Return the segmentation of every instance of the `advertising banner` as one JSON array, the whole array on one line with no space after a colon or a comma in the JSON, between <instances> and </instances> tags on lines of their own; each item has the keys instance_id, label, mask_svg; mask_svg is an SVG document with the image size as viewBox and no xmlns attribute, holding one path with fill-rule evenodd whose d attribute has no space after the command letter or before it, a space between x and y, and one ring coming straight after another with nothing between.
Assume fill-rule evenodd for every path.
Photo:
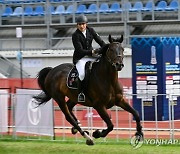
<instances>
[{"instance_id":1,"label":"advertising banner","mask_svg":"<svg viewBox=\"0 0 180 154\"><path fill-rule=\"evenodd\" d=\"M53 107L52 100L51 100L44 105L37 107L37 103L35 99L32 97L35 95L37 95L42 92L41 90L21 89L17 89L16 91L16 95L15 114L15 122L16 132L22 132L34 134L47 135L52 136L54 135L53 126Z\"/></svg>"},{"instance_id":2,"label":"advertising banner","mask_svg":"<svg viewBox=\"0 0 180 154\"><path fill-rule=\"evenodd\" d=\"M144 116L145 120L155 120L155 102L157 102L157 106L158 120L164 120L168 119L168 110L169 94L176 94L173 98L177 103L177 92L179 94L180 86L179 79L180 73L179 54L180 38L174 38L160 37L156 38L152 37L153 38L132 38L132 62L133 76L132 80L133 84L133 94L138 94L133 99L133 105L135 109L139 111L140 115L142 110L142 103L145 114ZM156 98L151 95L158 95Z\"/></svg>"},{"instance_id":3,"label":"advertising banner","mask_svg":"<svg viewBox=\"0 0 180 154\"><path fill-rule=\"evenodd\" d=\"M8 101L9 95L7 90L0 90L0 132L8 132Z\"/></svg>"}]
</instances>

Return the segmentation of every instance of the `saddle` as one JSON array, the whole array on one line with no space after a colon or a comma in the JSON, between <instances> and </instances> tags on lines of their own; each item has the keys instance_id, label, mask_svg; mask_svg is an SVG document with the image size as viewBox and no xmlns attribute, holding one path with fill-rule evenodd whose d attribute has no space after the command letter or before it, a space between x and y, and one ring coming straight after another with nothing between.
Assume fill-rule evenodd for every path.
<instances>
[{"instance_id":1,"label":"saddle","mask_svg":"<svg viewBox=\"0 0 180 154\"><path fill-rule=\"evenodd\" d=\"M67 86L71 89L78 89L78 79L79 75L75 65L74 65L70 71L67 77ZM85 85L87 85L89 78L88 80L89 76L89 75L91 71L93 62L89 61L87 63L86 61L85 68L85 77L83 81L84 81Z\"/></svg>"}]
</instances>

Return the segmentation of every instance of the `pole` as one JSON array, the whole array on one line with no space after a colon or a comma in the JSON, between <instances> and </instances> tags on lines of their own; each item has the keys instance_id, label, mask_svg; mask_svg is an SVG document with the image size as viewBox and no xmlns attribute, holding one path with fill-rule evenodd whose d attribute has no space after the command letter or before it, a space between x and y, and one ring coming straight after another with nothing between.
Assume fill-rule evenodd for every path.
<instances>
[{"instance_id":1,"label":"pole","mask_svg":"<svg viewBox=\"0 0 180 154\"><path fill-rule=\"evenodd\" d=\"M20 65L20 83L22 89L23 87L23 80L22 65L22 58L23 60L22 55L22 28L21 27L17 27L16 30L16 37L19 38L19 49L18 58Z\"/></svg>"},{"instance_id":2,"label":"pole","mask_svg":"<svg viewBox=\"0 0 180 154\"><path fill-rule=\"evenodd\" d=\"M20 76L21 84L21 88L23 88L23 79L22 66L22 52L20 51L21 56L20 61Z\"/></svg>"},{"instance_id":3,"label":"pole","mask_svg":"<svg viewBox=\"0 0 180 154\"><path fill-rule=\"evenodd\" d=\"M23 88L23 79L22 66L22 59L23 61L22 52L22 38L18 39L20 40L20 76L21 84L21 88Z\"/></svg>"}]
</instances>

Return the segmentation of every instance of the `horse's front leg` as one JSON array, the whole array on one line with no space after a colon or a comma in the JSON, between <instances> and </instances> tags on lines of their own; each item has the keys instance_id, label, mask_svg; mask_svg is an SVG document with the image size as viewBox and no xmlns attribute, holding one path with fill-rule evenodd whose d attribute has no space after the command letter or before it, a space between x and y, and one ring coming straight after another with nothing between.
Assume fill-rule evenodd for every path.
<instances>
[{"instance_id":1,"label":"horse's front leg","mask_svg":"<svg viewBox=\"0 0 180 154\"><path fill-rule=\"evenodd\" d=\"M139 115L137 111L127 103L123 97L123 95L121 94L117 94L116 96L116 100L115 105L119 106L120 107L126 111L131 113L134 117L136 121L136 129L137 131L135 135L139 143L142 139L143 141L143 135L142 128Z\"/></svg>"},{"instance_id":2,"label":"horse's front leg","mask_svg":"<svg viewBox=\"0 0 180 154\"><path fill-rule=\"evenodd\" d=\"M94 133L93 131L93 137L95 138L106 137L108 133L112 131L114 126L113 123L112 123L110 118L107 112L107 110L105 106L100 106L102 107L95 108L98 113L103 120L104 120L107 125L107 129L102 130L101 132L98 130L97 129Z\"/></svg>"}]
</instances>

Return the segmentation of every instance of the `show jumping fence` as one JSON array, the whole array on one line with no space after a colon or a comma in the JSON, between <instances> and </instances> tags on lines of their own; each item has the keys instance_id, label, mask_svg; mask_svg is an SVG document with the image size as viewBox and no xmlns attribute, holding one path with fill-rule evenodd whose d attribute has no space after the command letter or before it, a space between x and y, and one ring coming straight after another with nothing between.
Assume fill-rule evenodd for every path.
<instances>
[{"instance_id":1,"label":"show jumping fence","mask_svg":"<svg viewBox=\"0 0 180 154\"><path fill-rule=\"evenodd\" d=\"M41 140L45 139L52 140L59 140L64 141L70 138L76 141L82 141L82 137L78 132L75 136L71 134L71 126L66 120L63 114L55 102L51 101L47 103L43 106L36 108L36 103L32 96L37 94L41 91L37 90L23 89L17 89L15 94L10 93L6 90L0 90L0 139L8 138L9 139L17 139L21 138L30 139L36 139ZM179 98L180 95L169 95L168 108L169 119L158 121L158 105L157 98L161 94L147 94L148 97L153 97L154 103L154 110L147 113L145 109L149 106L145 106L143 100L141 102L141 120L143 128L144 136L145 138L162 139L180 139L180 119L175 120L174 115L178 113L176 113L176 109L178 106L178 102L174 101L174 97ZM114 130L108 134L108 135L103 141L108 139L112 139L117 142L123 138L130 139L135 134L136 128L136 123L131 114L125 111L119 107L112 107L108 112L114 125ZM78 105L75 106L73 111L79 120L83 129L89 131L91 135L97 128L101 130L106 128L106 125L93 108ZM133 101L133 97L137 97L137 94L124 94L129 104L132 105ZM145 114L152 114L155 118L154 120L148 121L144 119Z\"/></svg>"}]
</instances>

